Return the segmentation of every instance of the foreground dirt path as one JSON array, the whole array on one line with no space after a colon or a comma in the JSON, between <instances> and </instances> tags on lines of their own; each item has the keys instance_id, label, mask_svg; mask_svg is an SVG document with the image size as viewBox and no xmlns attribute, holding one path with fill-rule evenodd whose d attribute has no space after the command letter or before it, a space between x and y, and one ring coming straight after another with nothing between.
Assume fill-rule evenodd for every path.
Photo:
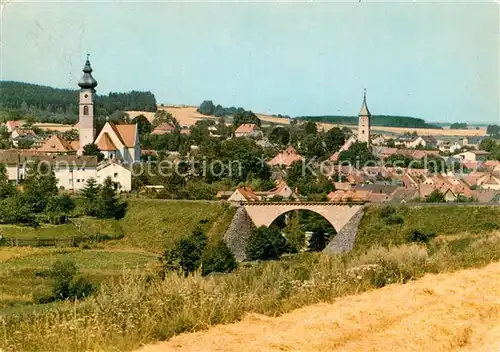
<instances>
[{"instance_id":1,"label":"foreground dirt path","mask_svg":"<svg viewBox=\"0 0 500 352\"><path fill-rule=\"evenodd\" d=\"M235 324L216 326L206 331L179 335L166 342L144 347L140 352L189 351L376 351L500 351L500 262L481 269L466 270L450 274L428 275L420 280L404 285L393 285L361 294L338 299L335 303L309 306L275 318L250 313L241 321Z\"/></svg>"}]
</instances>

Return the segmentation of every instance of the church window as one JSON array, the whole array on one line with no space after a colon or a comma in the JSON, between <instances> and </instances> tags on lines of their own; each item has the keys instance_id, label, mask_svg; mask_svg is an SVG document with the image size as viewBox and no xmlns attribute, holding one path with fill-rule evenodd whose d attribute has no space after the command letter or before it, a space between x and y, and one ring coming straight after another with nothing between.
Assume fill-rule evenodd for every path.
<instances>
[{"instance_id":1,"label":"church window","mask_svg":"<svg viewBox=\"0 0 500 352\"><path fill-rule=\"evenodd\" d=\"M366 131L362 130L362 134L366 133L364 132Z\"/></svg>"},{"instance_id":2,"label":"church window","mask_svg":"<svg viewBox=\"0 0 500 352\"><path fill-rule=\"evenodd\" d=\"M83 113L84 115L88 115L89 114L89 110L87 105L86 104L83 108Z\"/></svg>"}]
</instances>

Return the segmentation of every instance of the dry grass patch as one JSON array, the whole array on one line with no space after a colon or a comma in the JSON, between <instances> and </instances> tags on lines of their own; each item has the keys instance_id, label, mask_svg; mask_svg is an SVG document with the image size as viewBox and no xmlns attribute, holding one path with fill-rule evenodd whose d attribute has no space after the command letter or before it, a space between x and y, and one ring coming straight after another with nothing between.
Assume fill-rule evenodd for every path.
<instances>
[{"instance_id":1,"label":"dry grass patch","mask_svg":"<svg viewBox=\"0 0 500 352\"><path fill-rule=\"evenodd\" d=\"M482 269L466 270L451 274L429 275L407 285L391 285L381 289L338 299L332 304L318 304L297 310L276 318L252 314L247 315L242 321L235 324L212 327L207 331L179 335L164 343L145 347L139 352L194 351L206 350L215 351L386 351L388 345L395 351L456 351L460 349L474 351L495 351L500 347L500 335L494 336L494 327L500 323L500 284L500 263L495 263Z\"/></svg>"}]
</instances>

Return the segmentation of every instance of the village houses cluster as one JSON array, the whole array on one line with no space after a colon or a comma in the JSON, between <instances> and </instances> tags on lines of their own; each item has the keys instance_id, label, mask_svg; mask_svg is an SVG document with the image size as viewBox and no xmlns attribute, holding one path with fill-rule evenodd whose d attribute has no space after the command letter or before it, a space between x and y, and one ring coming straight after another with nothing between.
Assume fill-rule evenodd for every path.
<instances>
[{"instance_id":1,"label":"village houses cluster","mask_svg":"<svg viewBox=\"0 0 500 352\"><path fill-rule=\"evenodd\" d=\"M495 160L487 160L488 152L479 150L479 146L484 137L476 136L469 136L440 140L433 136L403 135L398 136L370 135L370 113L367 106L365 94L359 116L358 134L350 136L338 152L333 153L329 159L334 166L330 171L331 181L336 189L328 194L328 201L337 202L356 202L403 203L419 200L425 200L434 191L439 191L447 202L454 202L460 200L471 200L479 202L500 202L500 162ZM340 153L348 150L357 141L368 143L373 154L380 160L384 160L394 154L403 155L415 160L423 160L427 157L443 157L443 162L452 161L462 165L459 172L450 171L434 174L425 168L412 168L383 166L363 166L357 169L351 165L343 166L339 161ZM294 200L300 199L300 194L288 187L285 181L278 176L277 187L269 192L257 192L248 187L241 187L232 192L218 192L218 198L236 202L264 201L278 198ZM270 167L286 169L296 162L305 160L294 147L288 146L267 162ZM245 131L254 135L257 128L254 124L253 128L245 127ZM395 147L387 146L390 139ZM343 181L336 179L341 174ZM470 171L465 174L463 170Z\"/></svg>"},{"instance_id":2,"label":"village houses cluster","mask_svg":"<svg viewBox=\"0 0 500 352\"><path fill-rule=\"evenodd\" d=\"M387 134L371 135L371 114L368 108L365 92L359 115L357 134L351 134L339 151L332 154L328 160L336 164L341 153L348 150L356 142L366 142L373 154L381 161L395 154L417 160L432 156L457 161L467 170L474 170L465 174L452 171L435 174L426 169L379 166L362 167L358 169L337 164L328 175L336 189L328 195L328 201L339 202L352 201L375 202L407 202L417 199L424 199L436 190L443 193L446 201L455 201L466 198L484 202L495 202L500 200L500 162L487 159L489 153L478 149L483 137L477 136L451 137L421 136L407 133L403 135ZM132 190L132 164L141 161L141 156L158 155L156 150L141 150L141 146L137 124L115 124L108 121L96 136L94 105L97 82L92 75L92 70L88 57L79 84L79 121L74 127L78 132L78 140L66 141L59 132L44 139L39 138L33 129L24 128L20 121L7 121L5 125L14 148L0 151L0 163L6 164L9 180L17 185L25 178L29 162L37 160L52 164L60 190L80 191L89 178L95 178L100 184L109 176L115 183L118 191L128 191ZM297 190L291 189L285 181L286 170L294 163L305 159L293 146L288 145L266 163L273 169L281 172L274 173L277 187L267 192L257 192L246 186L238 188L234 191L224 191L217 194L217 198L237 202L277 200L301 200ZM243 123L234 130L233 138L254 138L262 148L275 147L265 136L260 127L251 123ZM150 131L154 136L172 133L177 129L172 123L163 122ZM104 156L104 160L98 162L97 156L83 155L84 146L95 143ZM211 137L219 137L216 126L210 125L208 129ZM16 147L27 140L31 142L31 149L21 149ZM190 128L181 127L180 134L190 134ZM334 175L343 177L335 179Z\"/></svg>"}]
</instances>

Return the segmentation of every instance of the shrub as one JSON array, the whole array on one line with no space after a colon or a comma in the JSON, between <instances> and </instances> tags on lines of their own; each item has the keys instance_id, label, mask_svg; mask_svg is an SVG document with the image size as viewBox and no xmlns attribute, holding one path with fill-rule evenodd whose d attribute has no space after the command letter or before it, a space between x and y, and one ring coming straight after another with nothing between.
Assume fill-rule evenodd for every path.
<instances>
[{"instance_id":1,"label":"shrub","mask_svg":"<svg viewBox=\"0 0 500 352\"><path fill-rule=\"evenodd\" d=\"M426 234L416 230L409 233L408 238L408 242L422 243L427 244L434 238L436 237L436 233L428 233Z\"/></svg>"},{"instance_id":2,"label":"shrub","mask_svg":"<svg viewBox=\"0 0 500 352\"><path fill-rule=\"evenodd\" d=\"M230 272L237 268L237 264L234 256L227 246L223 240L219 240L215 245L208 246L204 249L201 260L202 262L202 275L207 275L212 272L220 272L218 273Z\"/></svg>"},{"instance_id":3,"label":"shrub","mask_svg":"<svg viewBox=\"0 0 500 352\"><path fill-rule=\"evenodd\" d=\"M172 248L166 250L162 258L164 273L168 271L182 271L185 276L199 268L203 251L206 245L206 235L198 228L193 231L191 235L182 238L177 241Z\"/></svg>"},{"instance_id":4,"label":"shrub","mask_svg":"<svg viewBox=\"0 0 500 352\"><path fill-rule=\"evenodd\" d=\"M271 260L278 259L288 248L286 239L282 235L278 227L268 227L262 226L252 233L249 239L246 251L248 259L253 260Z\"/></svg>"},{"instance_id":5,"label":"shrub","mask_svg":"<svg viewBox=\"0 0 500 352\"><path fill-rule=\"evenodd\" d=\"M37 303L47 303L58 300L81 299L90 296L95 290L94 285L86 278L82 276L76 277L78 270L75 263L69 260L57 260L50 271L50 276L54 281L51 295L40 295L34 298Z\"/></svg>"},{"instance_id":6,"label":"shrub","mask_svg":"<svg viewBox=\"0 0 500 352\"><path fill-rule=\"evenodd\" d=\"M491 231L499 229L500 227L497 222L491 221L489 221L485 223L484 222L483 226L482 226L484 230Z\"/></svg>"}]
</instances>

